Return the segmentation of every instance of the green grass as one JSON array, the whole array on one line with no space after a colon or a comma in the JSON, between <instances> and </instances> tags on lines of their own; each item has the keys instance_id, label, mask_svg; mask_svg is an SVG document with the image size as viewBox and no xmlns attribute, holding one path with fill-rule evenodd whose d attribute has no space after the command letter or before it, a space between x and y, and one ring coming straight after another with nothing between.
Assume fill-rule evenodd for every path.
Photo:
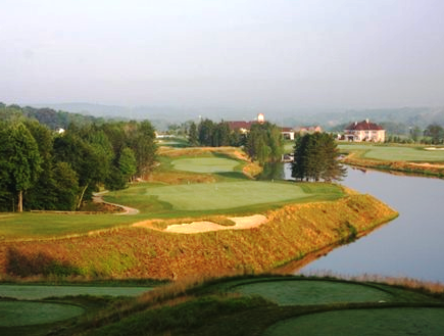
<instances>
[{"instance_id":1,"label":"green grass","mask_svg":"<svg viewBox=\"0 0 444 336\"><path fill-rule=\"evenodd\" d=\"M41 302L31 302L9 301L0 301L0 327L12 327L30 325L51 323L68 319L78 316L84 313L84 309L78 306L65 304Z\"/></svg>"},{"instance_id":2,"label":"green grass","mask_svg":"<svg viewBox=\"0 0 444 336\"><path fill-rule=\"evenodd\" d=\"M268 336L303 335L309 336L340 335L360 335L364 336L377 335L393 336L406 335L418 335L439 336L443 334L444 326L444 309L434 308L392 308L388 309L364 309L332 311L301 316L294 318L285 320L274 325L267 330L263 335Z\"/></svg>"},{"instance_id":3,"label":"green grass","mask_svg":"<svg viewBox=\"0 0 444 336\"><path fill-rule=\"evenodd\" d=\"M5 297L23 300L39 300L50 297L76 296L81 295L108 296L138 296L145 292L152 290L154 288L146 287L117 287L95 286L63 286L29 285L14 285L0 284L0 297Z\"/></svg>"},{"instance_id":4,"label":"green grass","mask_svg":"<svg viewBox=\"0 0 444 336\"><path fill-rule=\"evenodd\" d=\"M189 211L199 211L203 213L211 213L217 210L243 209L245 211L253 211L257 205L264 205L267 210L267 205L304 202L310 200L330 200L337 199L343 196L341 188L335 185L322 183L300 184L285 182L271 182L243 181L241 182L231 182L200 184L181 185L154 187L147 185L139 187L135 187L115 193L111 193L106 196L106 200L138 208L143 213L161 212L162 208L171 214L175 210L184 215Z\"/></svg>"},{"instance_id":5,"label":"green grass","mask_svg":"<svg viewBox=\"0 0 444 336\"><path fill-rule=\"evenodd\" d=\"M444 162L444 151L436 151L426 150L422 147L399 146L362 144L355 145L349 144L340 144L338 148L342 151L351 152L358 152L362 158L386 161L398 161L421 162Z\"/></svg>"},{"instance_id":6,"label":"green grass","mask_svg":"<svg viewBox=\"0 0 444 336\"><path fill-rule=\"evenodd\" d=\"M232 290L238 293L249 295L259 295L267 299L280 305L308 305L353 302L368 302L389 301L393 299L392 295L386 292L376 288L359 284L355 284L330 281L278 280L280 281L270 281L258 282L236 286Z\"/></svg>"},{"instance_id":7,"label":"green grass","mask_svg":"<svg viewBox=\"0 0 444 336\"><path fill-rule=\"evenodd\" d=\"M79 234L83 234L93 231L128 225L142 220L154 218L176 218L190 216L201 216L226 213L241 214L263 212L290 203L297 203L315 201L336 200L343 196L342 190L339 186L323 183L262 182L241 180L240 182L227 182L162 186L146 183L134 185L127 189L109 193L105 196L105 200L114 203L126 205L140 210L141 214L132 216L124 216L108 214L102 215L82 215L38 214L29 213L0 215L0 240L46 238Z\"/></svg>"},{"instance_id":8,"label":"green grass","mask_svg":"<svg viewBox=\"0 0 444 336\"><path fill-rule=\"evenodd\" d=\"M239 336L244 335L384 335L394 336L403 335L441 335L444 327L444 306L443 301L424 293L381 284L361 283L325 278L309 278L285 276L244 276L232 278L216 279L198 284L174 284L149 293L137 299L118 306L112 304L88 318L70 324L63 331L53 334L63 336L75 334L90 335L185 335ZM243 287L253 289L247 296L226 292L234 289L237 293ZM285 305L277 305L270 301L278 291L279 300ZM273 285L258 291L256 286ZM12 335L16 328L5 329ZM301 293L304 299L301 305ZM309 295L316 297L314 301Z\"/></svg>"},{"instance_id":9,"label":"green grass","mask_svg":"<svg viewBox=\"0 0 444 336\"><path fill-rule=\"evenodd\" d=\"M172 209L183 210L211 210L235 208L253 205L295 200L294 201L310 196L301 188L293 184L246 181L244 182L238 182L173 186L153 188L147 191L147 195L157 197L162 202L171 204Z\"/></svg>"},{"instance_id":10,"label":"green grass","mask_svg":"<svg viewBox=\"0 0 444 336\"><path fill-rule=\"evenodd\" d=\"M231 172L235 171L235 168L241 165L239 161L227 158L215 157L211 157L207 158L185 158L173 160L171 163L174 169L176 170L192 172L201 173L212 173Z\"/></svg>"},{"instance_id":11,"label":"green grass","mask_svg":"<svg viewBox=\"0 0 444 336\"><path fill-rule=\"evenodd\" d=\"M68 235L81 234L96 230L107 229L118 226L131 224L136 220L131 216L118 216L110 214L102 215L70 215L50 214L16 213L0 216L0 243L2 239L22 239L35 238L52 237Z\"/></svg>"}]
</instances>

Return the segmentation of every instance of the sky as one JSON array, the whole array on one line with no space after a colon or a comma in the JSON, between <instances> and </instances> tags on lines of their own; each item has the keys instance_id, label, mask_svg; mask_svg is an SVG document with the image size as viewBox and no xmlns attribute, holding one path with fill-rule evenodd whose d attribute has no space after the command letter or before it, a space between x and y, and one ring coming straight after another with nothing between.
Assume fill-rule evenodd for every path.
<instances>
[{"instance_id":1,"label":"sky","mask_svg":"<svg viewBox=\"0 0 444 336\"><path fill-rule=\"evenodd\" d=\"M213 107L217 108L274 110L371 108L417 106L444 106L444 0L154 0L0 0L0 100L9 104L83 102L129 106L149 105L194 108Z\"/></svg>"}]
</instances>

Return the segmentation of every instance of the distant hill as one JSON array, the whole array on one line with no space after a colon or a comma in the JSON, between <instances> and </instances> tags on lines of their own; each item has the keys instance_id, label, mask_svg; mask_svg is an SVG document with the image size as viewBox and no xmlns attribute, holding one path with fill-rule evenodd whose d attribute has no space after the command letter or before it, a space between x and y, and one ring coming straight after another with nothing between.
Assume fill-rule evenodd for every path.
<instances>
[{"instance_id":1,"label":"distant hill","mask_svg":"<svg viewBox=\"0 0 444 336\"><path fill-rule=\"evenodd\" d=\"M426 107L410 108L387 109L376 109L354 110L348 110L343 112L327 113L321 113L310 115L303 115L290 118L285 118L285 123L290 126L316 125L320 125L327 130L335 130L340 129L344 125L356 121L361 121L369 118L373 122L391 125L397 124L400 129L408 129L417 126L423 129L432 123L437 123L444 126L444 108L432 108Z\"/></svg>"},{"instance_id":2,"label":"distant hill","mask_svg":"<svg viewBox=\"0 0 444 336\"><path fill-rule=\"evenodd\" d=\"M34 107L48 107L55 110L64 111L97 117L120 119L149 119L158 130L166 130L169 124L180 123L188 120L199 121L199 116L217 121L222 120L253 120L259 111L264 113L266 119L279 125L291 127L298 126L321 125L325 130L332 131L342 130L343 126L352 122L367 119L382 124L396 133L403 133L408 132L409 128L417 126L424 130L430 123L437 123L444 126L444 107L437 108L423 107L388 108L374 109L351 109L347 110L333 109L314 109L274 110L247 109L241 110L219 107L197 108L158 106L143 106L131 107L86 103L64 103L60 104L33 104Z\"/></svg>"}]
</instances>

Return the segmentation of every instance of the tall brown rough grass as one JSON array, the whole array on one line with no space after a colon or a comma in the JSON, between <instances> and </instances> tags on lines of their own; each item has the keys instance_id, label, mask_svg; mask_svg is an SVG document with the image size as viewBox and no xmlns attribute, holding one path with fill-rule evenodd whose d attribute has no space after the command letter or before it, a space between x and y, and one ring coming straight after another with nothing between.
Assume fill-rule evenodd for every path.
<instances>
[{"instance_id":1,"label":"tall brown rough grass","mask_svg":"<svg viewBox=\"0 0 444 336\"><path fill-rule=\"evenodd\" d=\"M5 277L23 276L54 275L34 268L28 274L7 257L11 248L20 256L21 260L34 260L38 254L45 255L57 265L64 265L62 276L67 276L66 271L70 269L76 270L76 276L87 278L126 278L183 279L192 276L205 277L266 272L289 261L300 258L310 253L343 240L352 233L350 227L359 234L384 223L397 216L396 212L369 195L350 195L337 201L290 205L265 213L270 221L257 228L246 230L229 230L187 235L163 232L144 228L129 227L100 232L87 236L45 241L6 242L0 246L0 276ZM57 272L58 267L50 267L45 268Z\"/></svg>"}]
</instances>

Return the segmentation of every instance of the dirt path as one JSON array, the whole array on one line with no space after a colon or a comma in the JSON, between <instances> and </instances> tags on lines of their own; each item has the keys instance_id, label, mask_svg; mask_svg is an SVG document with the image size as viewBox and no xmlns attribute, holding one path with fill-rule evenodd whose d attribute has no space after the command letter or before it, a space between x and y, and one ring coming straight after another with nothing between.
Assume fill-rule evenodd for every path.
<instances>
[{"instance_id":1,"label":"dirt path","mask_svg":"<svg viewBox=\"0 0 444 336\"><path fill-rule=\"evenodd\" d=\"M100 203L112 205L123 209L125 211L121 212L115 213L115 215L135 215L140 213L141 212L137 209L118 204L107 202L103 200L103 195L109 192L107 191L102 191L104 192L94 193L93 196L93 201L97 203Z\"/></svg>"}]
</instances>

